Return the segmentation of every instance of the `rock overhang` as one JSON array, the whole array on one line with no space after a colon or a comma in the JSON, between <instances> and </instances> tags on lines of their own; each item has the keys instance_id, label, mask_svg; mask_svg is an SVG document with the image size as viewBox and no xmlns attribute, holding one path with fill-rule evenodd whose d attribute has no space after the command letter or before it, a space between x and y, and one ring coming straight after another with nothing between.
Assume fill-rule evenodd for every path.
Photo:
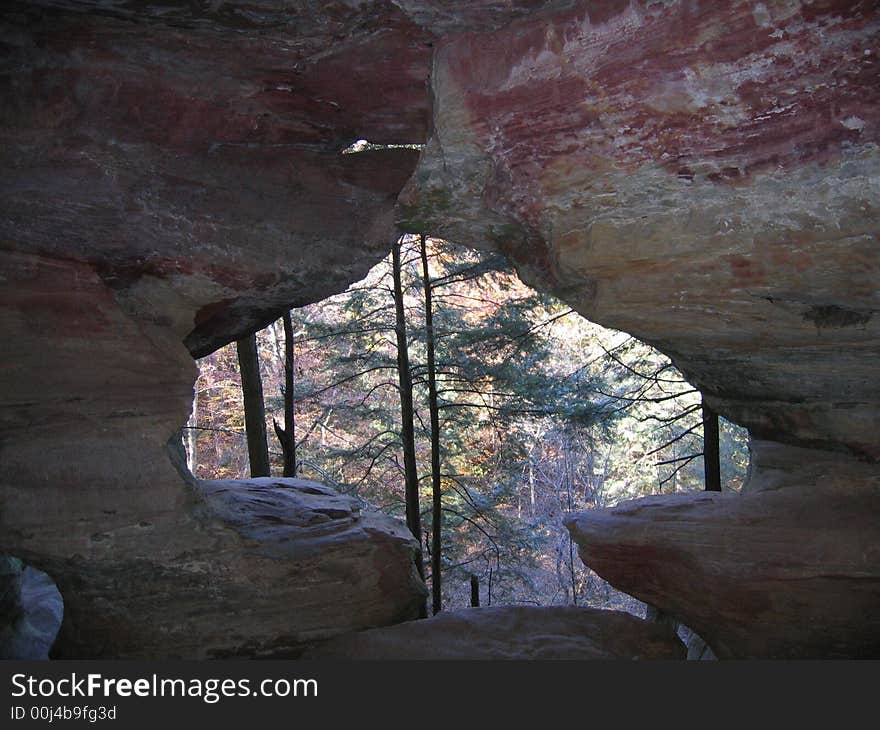
<instances>
[{"instance_id":1,"label":"rock overhang","mask_svg":"<svg viewBox=\"0 0 880 730\"><path fill-rule=\"evenodd\" d=\"M880 65L876 56L880 22L870 4L858 2L771 5L742 2L714 5L615 2L580 3L540 19L522 19L492 33L467 33L444 40L436 51L432 78L434 134L397 210L402 227L427 229L451 240L505 250L529 284L556 293L589 319L632 333L665 351L718 411L766 438L843 451L874 461L880 456L876 363L880 334L875 313L880 310L878 201L880 197Z\"/></svg>"}]
</instances>

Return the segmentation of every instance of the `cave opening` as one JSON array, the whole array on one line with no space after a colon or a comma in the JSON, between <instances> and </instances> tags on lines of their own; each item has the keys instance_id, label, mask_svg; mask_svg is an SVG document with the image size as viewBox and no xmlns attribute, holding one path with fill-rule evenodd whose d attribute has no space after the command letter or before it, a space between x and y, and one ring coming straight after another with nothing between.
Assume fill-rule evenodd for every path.
<instances>
[{"instance_id":1,"label":"cave opening","mask_svg":"<svg viewBox=\"0 0 880 730\"><path fill-rule=\"evenodd\" d=\"M64 601L58 588L50 576L19 558L9 555L0 555L0 660L40 660L49 658L62 623L64 612Z\"/></svg>"},{"instance_id":2,"label":"cave opening","mask_svg":"<svg viewBox=\"0 0 880 730\"><path fill-rule=\"evenodd\" d=\"M334 633L399 623L415 616L423 587L414 577L398 494L377 500L379 512L362 509L354 467L306 452L302 466L352 494L339 494L314 483L209 479L183 490L168 441L190 414L194 360L270 321L292 303L299 308L358 281L386 251L394 227L506 252L526 282L668 354L711 406L752 434L748 485L741 495L679 491L568 513L566 502L585 493L572 487L549 499L587 563L615 586L687 619L724 657L880 657L880 379L878 376L878 17L870 3L308 3L309 13L261 7L11 0L2 10L2 334L9 346L1 371L0 550L47 567L65 591L66 652L71 657L254 656L285 652ZM541 468L577 486L581 473L601 477L603 433L589 431L594 399L570 397L577 379L543 377L542 362L575 369L583 353L558 345L549 359L515 349L509 390L488 389L507 361L501 317L463 313L446 342L448 531L480 534L475 551L462 541L463 569L480 566L485 603L499 603L506 581L519 569L495 559L495 547L477 528L490 513L520 557L535 553L521 527L539 512ZM399 480L386 438L348 444L332 434L367 393L351 392L330 411L315 393L298 439L368 456ZM695 429L662 460L643 442L615 463L650 463L658 492L698 481L697 461L685 448ZM562 596L579 590L565 568L575 563L574 545L556 547L549 528L550 580ZM540 381L556 382L556 406L580 419L580 430L562 425L535 394ZM622 357L615 339L604 348L626 363L607 366L617 382L653 373ZM366 348L350 348L342 365L356 368L358 356L384 353L382 332ZM370 400L394 390L379 382L366 404L382 433L386 408ZM461 355L475 349L495 366L495 374L468 367ZM609 408L639 393L600 384ZM521 412L534 409L556 429L529 428ZM304 371L303 387L333 369ZM592 472L571 455L594 454ZM482 328L497 339L465 338Z\"/></svg>"},{"instance_id":3,"label":"cave opening","mask_svg":"<svg viewBox=\"0 0 880 730\"><path fill-rule=\"evenodd\" d=\"M438 359L443 507L444 608L468 606L471 579L477 579L483 605L587 605L622 610L644 617L645 604L613 588L582 563L562 519L569 513L607 507L646 495L693 492L704 489L701 395L663 354L634 337L589 322L553 296L541 294L522 282L505 258L429 238L428 245ZM291 312L295 359L294 388L297 477L319 482L401 521L404 511L393 293L390 254L344 292ZM247 480L249 464L240 368L234 342L199 360L193 408L183 432L189 469L200 480ZM416 404L417 457L424 522L423 554L431 555L431 429L428 416L424 280L419 271L418 236L402 238L408 337ZM285 424L285 330L280 319L256 334L271 475L282 476L284 455L275 424ZM749 465L748 432L722 418L720 446L724 492L739 493Z\"/></svg>"}]
</instances>

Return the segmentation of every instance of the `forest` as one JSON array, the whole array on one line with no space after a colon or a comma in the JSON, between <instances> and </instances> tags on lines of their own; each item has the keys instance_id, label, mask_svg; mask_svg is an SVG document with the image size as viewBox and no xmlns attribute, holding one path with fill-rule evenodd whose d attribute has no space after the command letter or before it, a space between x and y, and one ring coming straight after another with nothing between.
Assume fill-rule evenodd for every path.
<instances>
[{"instance_id":1,"label":"forest","mask_svg":"<svg viewBox=\"0 0 880 730\"><path fill-rule=\"evenodd\" d=\"M612 587L582 563L562 519L566 513L606 507L642 496L708 489L740 490L748 467L747 432L704 408L699 391L658 351L631 336L591 323L552 296L529 289L501 255L468 249L423 236L403 236L363 280L324 301L293 310L264 329L199 360L193 411L183 433L189 468L199 479L233 479L251 476L293 476L323 482L405 522L421 544L421 572L432 591L431 611L473 605L580 605L624 610L644 616L645 605Z\"/></svg>"}]
</instances>

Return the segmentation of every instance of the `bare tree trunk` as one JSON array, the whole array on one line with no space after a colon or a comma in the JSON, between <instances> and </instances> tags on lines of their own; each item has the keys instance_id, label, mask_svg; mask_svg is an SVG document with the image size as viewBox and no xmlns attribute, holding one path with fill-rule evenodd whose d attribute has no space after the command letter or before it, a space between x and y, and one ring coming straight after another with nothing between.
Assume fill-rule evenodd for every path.
<instances>
[{"instance_id":1,"label":"bare tree trunk","mask_svg":"<svg viewBox=\"0 0 880 730\"><path fill-rule=\"evenodd\" d=\"M472 607L479 607L480 603L479 594L479 579L477 575L473 574L470 577L470 588L471 592L470 605Z\"/></svg>"},{"instance_id":2,"label":"bare tree trunk","mask_svg":"<svg viewBox=\"0 0 880 730\"><path fill-rule=\"evenodd\" d=\"M573 510L572 493L574 479L573 470L573 459L570 445L566 444L564 451L566 470L566 491L567 503L566 512L570 514ZM572 597L572 604L577 606L577 594L575 564L573 542L570 532L568 535L569 573L571 585Z\"/></svg>"},{"instance_id":3,"label":"bare tree trunk","mask_svg":"<svg viewBox=\"0 0 880 730\"><path fill-rule=\"evenodd\" d=\"M283 453L283 477L296 477L296 452L295 429L294 400L294 373L295 357L293 328L290 312L288 311L282 316L285 336L284 359L284 369L285 381L283 394L284 398L284 428L280 427L276 420L272 422Z\"/></svg>"},{"instance_id":4,"label":"bare tree trunk","mask_svg":"<svg viewBox=\"0 0 880 730\"><path fill-rule=\"evenodd\" d=\"M194 383L193 396L193 402L190 417L188 421L188 426L186 443L187 449L187 466L190 472L195 476L198 466L197 439L198 415L198 377Z\"/></svg>"},{"instance_id":5,"label":"bare tree trunk","mask_svg":"<svg viewBox=\"0 0 880 730\"><path fill-rule=\"evenodd\" d=\"M435 350L433 319L432 288L429 272L426 245L426 238L423 233L420 238L420 249L422 264L425 307L428 392L431 432L432 515L432 533L431 556L432 578L432 608L434 616L442 610L441 541L442 495L441 491L439 410L436 383Z\"/></svg>"},{"instance_id":6,"label":"bare tree trunk","mask_svg":"<svg viewBox=\"0 0 880 730\"><path fill-rule=\"evenodd\" d=\"M270 471L262 385L260 374L256 335L252 334L237 341L237 350L241 376L241 381L244 404L247 439L251 477L270 476Z\"/></svg>"},{"instance_id":7,"label":"bare tree trunk","mask_svg":"<svg viewBox=\"0 0 880 730\"><path fill-rule=\"evenodd\" d=\"M535 507L536 497L535 486L534 469L532 459L530 454L529 459L528 472L530 504L530 517L534 518L535 514Z\"/></svg>"},{"instance_id":8,"label":"bare tree trunk","mask_svg":"<svg viewBox=\"0 0 880 730\"><path fill-rule=\"evenodd\" d=\"M703 402L702 407L703 428L704 438L703 448L704 458L705 490L721 492L719 422L718 415Z\"/></svg>"},{"instance_id":9,"label":"bare tree trunk","mask_svg":"<svg viewBox=\"0 0 880 730\"><path fill-rule=\"evenodd\" d=\"M401 435L404 460L406 519L407 525L419 546L416 556L416 565L420 576L424 579L421 545L422 538L418 483L415 450L413 397L412 379L408 352L407 336L401 273L401 242L399 238L392 247L392 266L393 272L398 370L401 408ZM427 615L424 603L419 611L422 618Z\"/></svg>"}]
</instances>

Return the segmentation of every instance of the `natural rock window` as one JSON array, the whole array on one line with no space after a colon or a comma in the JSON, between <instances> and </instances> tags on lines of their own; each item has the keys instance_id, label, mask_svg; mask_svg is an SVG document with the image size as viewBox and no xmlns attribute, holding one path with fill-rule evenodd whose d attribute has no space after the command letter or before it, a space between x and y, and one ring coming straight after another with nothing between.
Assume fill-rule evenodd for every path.
<instances>
[{"instance_id":1,"label":"natural rock window","mask_svg":"<svg viewBox=\"0 0 880 730\"><path fill-rule=\"evenodd\" d=\"M50 577L45 573L12 556L0 554L0 659L30 660L47 659L62 622L64 606L60 592Z\"/></svg>"}]
</instances>

